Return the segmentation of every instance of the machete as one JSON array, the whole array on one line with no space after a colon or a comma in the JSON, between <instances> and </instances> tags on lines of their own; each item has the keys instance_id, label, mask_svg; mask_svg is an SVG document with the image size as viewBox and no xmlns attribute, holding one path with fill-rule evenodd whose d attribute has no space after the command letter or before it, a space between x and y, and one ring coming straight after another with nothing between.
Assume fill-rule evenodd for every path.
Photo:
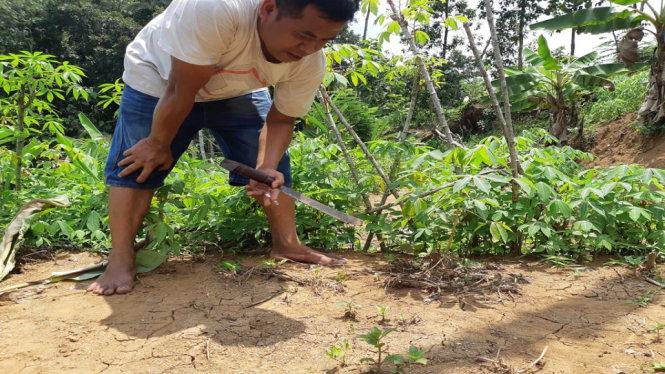
<instances>
[{"instance_id":1,"label":"machete","mask_svg":"<svg viewBox=\"0 0 665 374\"><path fill-rule=\"evenodd\" d=\"M342 212L321 203L286 186L280 186L278 190L320 211L345 222L356 225L361 225L363 221L358 218ZM224 159L221 163L222 167L232 172L256 181L270 186L274 181L274 179L264 173L246 165L232 160Z\"/></svg>"}]
</instances>

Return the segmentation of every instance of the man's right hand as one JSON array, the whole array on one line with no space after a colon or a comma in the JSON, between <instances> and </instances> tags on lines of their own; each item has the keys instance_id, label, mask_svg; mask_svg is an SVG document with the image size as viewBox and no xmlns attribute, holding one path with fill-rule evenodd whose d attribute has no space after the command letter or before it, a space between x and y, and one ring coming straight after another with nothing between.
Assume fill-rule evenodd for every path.
<instances>
[{"instance_id":1,"label":"man's right hand","mask_svg":"<svg viewBox=\"0 0 665 374\"><path fill-rule=\"evenodd\" d=\"M170 147L157 144L149 138L145 138L123 153L124 158L118 164L118 166L128 166L118 176L125 177L139 170L143 170L136 180L137 184L145 182L150 174L155 170L167 170L171 167L173 160Z\"/></svg>"}]
</instances>

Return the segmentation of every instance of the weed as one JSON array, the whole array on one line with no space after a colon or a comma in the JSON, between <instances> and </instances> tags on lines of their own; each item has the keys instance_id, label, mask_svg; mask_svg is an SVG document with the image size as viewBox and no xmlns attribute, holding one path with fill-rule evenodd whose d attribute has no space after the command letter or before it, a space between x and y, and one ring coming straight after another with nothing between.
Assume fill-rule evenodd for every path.
<instances>
[{"instance_id":1,"label":"weed","mask_svg":"<svg viewBox=\"0 0 665 374\"><path fill-rule=\"evenodd\" d=\"M390 328L383 331L376 327L372 327L370 333L361 335L358 335L354 338L359 338L363 340L377 349L378 358L376 360L370 357L366 357L360 360L361 363L366 362L373 362L377 364L377 373L381 373L381 367L384 362L383 357L386 352L385 346L387 344L381 341L387 335L394 330L394 328ZM391 358L393 356L389 356L385 359Z\"/></svg>"},{"instance_id":2,"label":"weed","mask_svg":"<svg viewBox=\"0 0 665 374\"><path fill-rule=\"evenodd\" d=\"M276 268L286 262L286 260L282 260L278 262L273 258L266 260L262 260L262 268L266 269L269 268Z\"/></svg>"},{"instance_id":3,"label":"weed","mask_svg":"<svg viewBox=\"0 0 665 374\"><path fill-rule=\"evenodd\" d=\"M661 342L660 334L660 330L664 328L662 327L665 327L665 324L659 323L657 323L652 326L652 330L656 332L657 336L656 338L656 342Z\"/></svg>"},{"instance_id":4,"label":"weed","mask_svg":"<svg viewBox=\"0 0 665 374\"><path fill-rule=\"evenodd\" d=\"M242 265L238 262L234 262L222 261L221 263L220 261L219 269L223 271L228 271L235 272L241 269Z\"/></svg>"},{"instance_id":5,"label":"weed","mask_svg":"<svg viewBox=\"0 0 665 374\"><path fill-rule=\"evenodd\" d=\"M376 348L378 356L376 360L370 357L366 357L360 360L360 362L371 362L376 363L377 367L376 373L380 373L382 365L388 363L393 363L395 366L393 373L402 373L404 369L411 365L418 363L423 365L427 363L427 359L423 357L426 351L422 350L415 346L411 346L406 354L399 354L389 355L384 358L382 357L387 354L386 343L381 340L395 329L394 328L390 328L383 331L376 327L372 327L370 333L356 336L355 338L360 338L369 344Z\"/></svg>"},{"instance_id":6,"label":"weed","mask_svg":"<svg viewBox=\"0 0 665 374\"><path fill-rule=\"evenodd\" d=\"M345 307L345 311L344 318L353 319L355 319L356 315L354 308L361 308L361 304L357 303L352 299L349 300L345 302L341 301L336 304Z\"/></svg>"},{"instance_id":7,"label":"weed","mask_svg":"<svg viewBox=\"0 0 665 374\"><path fill-rule=\"evenodd\" d=\"M427 359L423 357L427 351L423 349L422 350L415 346L411 346L406 354L402 355L392 355L385 358L384 362L391 362L395 364L396 368L395 373L402 373L404 369L414 364L418 364L427 365Z\"/></svg>"},{"instance_id":8,"label":"weed","mask_svg":"<svg viewBox=\"0 0 665 374\"><path fill-rule=\"evenodd\" d=\"M327 356L336 361L340 363L342 367L346 366L346 356L345 352L349 349L349 345L348 340L344 339L339 348L333 344L329 349L326 349Z\"/></svg>"},{"instance_id":9,"label":"weed","mask_svg":"<svg viewBox=\"0 0 665 374\"><path fill-rule=\"evenodd\" d=\"M376 305L376 308L380 315L381 315L381 319L380 323L384 323L386 321L386 317L385 314L389 308L388 306L384 306Z\"/></svg>"},{"instance_id":10,"label":"weed","mask_svg":"<svg viewBox=\"0 0 665 374\"><path fill-rule=\"evenodd\" d=\"M640 307L646 307L647 303L648 303L657 295L658 291L656 290L646 290L643 296L638 296L637 299L629 301L628 303L630 304L637 305Z\"/></svg>"}]
</instances>

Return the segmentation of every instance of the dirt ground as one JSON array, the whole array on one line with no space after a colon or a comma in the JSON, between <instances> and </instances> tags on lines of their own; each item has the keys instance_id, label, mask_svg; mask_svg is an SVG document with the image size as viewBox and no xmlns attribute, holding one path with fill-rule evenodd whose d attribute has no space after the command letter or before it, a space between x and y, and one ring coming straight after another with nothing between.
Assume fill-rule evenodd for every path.
<instances>
[{"instance_id":1,"label":"dirt ground","mask_svg":"<svg viewBox=\"0 0 665 374\"><path fill-rule=\"evenodd\" d=\"M270 271L283 276L260 275L262 255L237 258L250 271L241 276L219 270L220 258L173 258L152 272L142 275L133 293L122 296L101 297L85 293L86 283L65 282L36 286L0 296L0 373L183 373L198 372L233 373L368 373L371 364L359 362L363 357L376 357L367 343L353 336L367 333L373 327L397 329L385 337L389 353L405 353L411 345L427 350L428 364L409 367L404 372L419 373L512 373L516 372L567 373L642 373L641 366L652 367L652 362L665 363L665 345L651 328L657 323L665 323L665 301L658 288L637 277L631 269L602 266L602 260L579 269L553 267L519 258L490 263L479 260L470 275L483 274L474 285L454 291L383 287L396 268L379 255L346 252L350 264L335 269L285 263ZM46 277L52 272L81 267L100 260L84 253L59 255L54 259L24 263L20 272L3 281L3 287ZM325 349L346 339L351 346L346 353L346 367L326 356ZM361 305L352 319L344 315L344 308L336 303L351 300ZM382 323L376 305L390 307ZM495 287L498 279L509 287ZM542 359L530 367L546 349ZM388 364L386 373L395 368Z\"/></svg>"},{"instance_id":2,"label":"dirt ground","mask_svg":"<svg viewBox=\"0 0 665 374\"><path fill-rule=\"evenodd\" d=\"M355 335L368 333L372 327L396 329L385 337L389 354L405 353L411 345L426 350L427 364L407 367L405 373L640 373L653 371L653 363L665 364L665 346L653 326L665 322L665 300L661 289L645 281L642 275L627 268L603 266L604 259L577 269L558 268L523 258L481 260L458 278L468 278L463 288L442 289L421 287L424 282L398 282L393 278L405 270L378 255L345 252L350 264L335 269L289 264L263 270L261 255L223 259L243 263L243 270L236 274L219 270L220 257L173 258L152 272L140 276L135 291L126 296L98 297L84 292L89 283L61 282L0 295L0 373L182 373L199 372L230 373L367 373L376 366L360 362L363 357L377 358L374 349ZM637 163L656 168L665 168L665 136L644 138L629 127L634 118L627 115L598 129L593 142L586 148L599 157L588 166L602 166ZM102 260L87 253L68 253L44 260L24 257L19 271L2 282L3 287L48 277L53 272L82 267ZM325 350L347 339L346 366L327 357ZM337 303L351 300L361 305L352 316L345 316L345 309ZM382 322L376 306L389 307ZM387 364L382 372L392 372L396 367Z\"/></svg>"},{"instance_id":3,"label":"dirt ground","mask_svg":"<svg viewBox=\"0 0 665 374\"><path fill-rule=\"evenodd\" d=\"M604 167L623 164L639 164L651 168L665 169L665 134L646 137L635 131L631 124L635 122L636 114L629 114L603 125L597 129L590 144L586 144L583 148L589 152L597 156L595 160L587 165L591 167L596 166Z\"/></svg>"}]
</instances>

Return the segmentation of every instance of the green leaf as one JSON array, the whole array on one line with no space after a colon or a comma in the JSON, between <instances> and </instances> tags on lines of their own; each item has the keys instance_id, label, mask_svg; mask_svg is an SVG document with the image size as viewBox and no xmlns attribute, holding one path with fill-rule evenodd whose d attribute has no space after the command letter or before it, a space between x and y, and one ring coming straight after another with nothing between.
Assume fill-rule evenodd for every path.
<instances>
[{"instance_id":1,"label":"green leaf","mask_svg":"<svg viewBox=\"0 0 665 374\"><path fill-rule=\"evenodd\" d=\"M582 232L587 233L591 232L591 230L599 231L595 226L595 225L588 221L584 220L580 221L578 221L574 223L573 228L574 229L582 231Z\"/></svg>"},{"instance_id":2,"label":"green leaf","mask_svg":"<svg viewBox=\"0 0 665 374\"><path fill-rule=\"evenodd\" d=\"M153 251L147 250L142 250L137 252L136 257L136 263L141 272L145 272L150 271L156 268L164 262L165 262L168 257L167 255Z\"/></svg>"},{"instance_id":3,"label":"green leaf","mask_svg":"<svg viewBox=\"0 0 665 374\"><path fill-rule=\"evenodd\" d=\"M491 194L491 184L487 181L480 177L474 176L473 179L474 183L478 189L479 189L487 194Z\"/></svg>"},{"instance_id":4,"label":"green leaf","mask_svg":"<svg viewBox=\"0 0 665 374\"><path fill-rule=\"evenodd\" d=\"M558 199L556 199L551 202L548 206L549 212L550 210L550 215L554 216L555 214L560 213L564 218L568 219L572 216L572 211L569 205L566 203Z\"/></svg>"},{"instance_id":5,"label":"green leaf","mask_svg":"<svg viewBox=\"0 0 665 374\"><path fill-rule=\"evenodd\" d=\"M508 238L508 234L503 224L502 224L498 222L492 222L490 226L490 232L492 236L492 242L496 243L497 242L502 241L507 244Z\"/></svg>"},{"instance_id":6,"label":"green leaf","mask_svg":"<svg viewBox=\"0 0 665 374\"><path fill-rule=\"evenodd\" d=\"M453 187L453 193L458 193L468 185L472 179L471 175L456 182L454 186Z\"/></svg>"},{"instance_id":7,"label":"green leaf","mask_svg":"<svg viewBox=\"0 0 665 374\"><path fill-rule=\"evenodd\" d=\"M561 70L562 68L558 63L558 62L551 54L547 41L544 36L540 35L538 39L538 55L542 58L544 62L543 67L548 70Z\"/></svg>"},{"instance_id":8,"label":"green leaf","mask_svg":"<svg viewBox=\"0 0 665 374\"><path fill-rule=\"evenodd\" d=\"M103 139L104 137L103 135L93 124L83 113L79 113L79 118L80 122L89 135L91 139L96 140Z\"/></svg>"},{"instance_id":9,"label":"green leaf","mask_svg":"<svg viewBox=\"0 0 665 374\"><path fill-rule=\"evenodd\" d=\"M618 10L612 7L595 7L593 8L580 10L547 20L535 23L530 25L531 30L559 30L571 28L577 28L604 24L616 19L629 19L628 25L633 24L629 21L637 16L632 10ZM614 29L617 30L624 29L631 26Z\"/></svg>"}]
</instances>

